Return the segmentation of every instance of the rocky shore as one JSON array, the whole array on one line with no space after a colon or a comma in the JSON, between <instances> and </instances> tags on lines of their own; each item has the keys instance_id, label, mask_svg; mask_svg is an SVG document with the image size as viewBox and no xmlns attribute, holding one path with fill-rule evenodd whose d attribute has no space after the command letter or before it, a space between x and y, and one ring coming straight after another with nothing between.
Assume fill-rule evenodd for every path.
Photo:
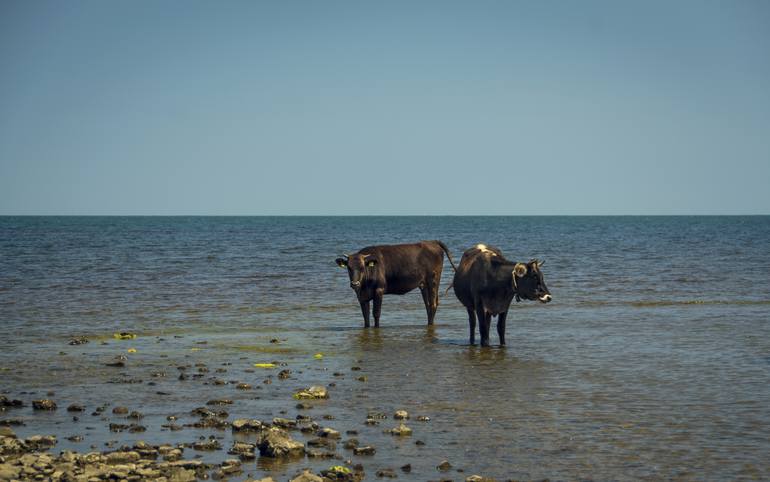
<instances>
[{"instance_id":1,"label":"rocky shore","mask_svg":"<svg viewBox=\"0 0 770 482\"><path fill-rule=\"evenodd\" d=\"M110 480L132 481L145 480L176 482L211 479L226 480L273 481L272 477L260 478L270 473L260 461L274 460L284 469L278 480L295 482L372 480L386 478L401 478L405 480L441 480L492 481L479 475L467 476L447 460L437 460L433 470L434 477L426 478L412 472L413 466L407 458L391 467L368 463L384 454L382 450L355 429L342 430L330 425L338 422L345 427L360 426L362 431L419 447L426 444L415 435L414 425L430 422L428 415L411 416L406 410L398 409L390 413L368 410L359 414L351 413L349 420L337 420L331 415L310 416L315 403L328 404L333 398L329 390L346 380L343 373L335 371L326 386L314 385L295 388L285 400L285 407L293 406L298 415L287 418L288 410L282 408L271 419L231 418L229 411L239 404L228 397L208 399L187 413L168 415L158 428L147 422L143 411L157 407L140 406L140 412L116 401L91 407L79 401L57 400L53 391L46 392L49 398L17 399L9 393L0 397L0 480L41 480L94 482ZM175 364L179 375L171 379L164 371L151 371L148 382L121 371L121 383L156 389L159 380L171 383L201 382L203 388L228 388L247 393L279 381L288 381L311 367L294 365L294 371L285 367L286 363L277 362L252 365L270 371L260 383L221 379L227 368L210 369L204 362ZM108 450L99 451L93 443L90 451L56 450L61 441L53 435L18 436L16 432L37 417L60 414L65 411L74 428L85 417L102 422L106 433L115 435L118 440L91 440L104 443ZM131 359L123 354L100 362L102 366L125 371ZM350 383L359 386L367 381L368 376L359 376L360 367L352 366ZM136 433L151 441L157 431L166 434L162 444L136 440ZM64 437L71 443L82 443L83 435ZM198 437L194 442L181 437L192 430ZM85 344L87 340L81 336L70 343L74 346ZM241 374L257 374L263 371L246 368ZM134 441L119 440L126 433ZM28 414L26 418L13 417L19 413ZM318 353L313 360L323 359Z\"/></svg>"}]
</instances>

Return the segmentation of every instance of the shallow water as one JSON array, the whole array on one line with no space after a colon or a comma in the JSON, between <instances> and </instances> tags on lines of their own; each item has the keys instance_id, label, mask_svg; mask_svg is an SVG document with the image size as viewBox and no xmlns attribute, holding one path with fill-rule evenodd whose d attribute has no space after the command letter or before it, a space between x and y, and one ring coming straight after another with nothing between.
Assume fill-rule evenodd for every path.
<instances>
[{"instance_id":1,"label":"shallow water","mask_svg":"<svg viewBox=\"0 0 770 482\"><path fill-rule=\"evenodd\" d=\"M213 398L233 398L229 418L297 416L292 391L307 385L332 383L331 398L307 412L320 423L342 431L357 430L359 441L377 446L377 455L357 458L339 445L337 453L364 466L370 479L378 469L412 464L411 474L398 473L404 480L461 479L473 472L495 477L618 480L675 478L701 480L770 478L770 274L770 217L531 217L198 218L0 217L0 392L28 403L52 390L60 410L47 414L34 413L29 407L0 413L0 418L22 418L27 425L14 428L19 435L56 434L60 439L56 449L103 450L105 441L193 442L200 436L221 436L224 451L200 454L214 463L224 460L232 438L229 431L203 430L161 431L166 415L179 414L181 424L195 421L187 412ZM500 247L510 260L545 259L544 273L555 300L551 304L515 303L508 321L507 348L468 347L467 316L450 291L441 301L435 326L427 327L419 292L384 298L382 328L365 330L345 273L334 266L334 257L370 244L414 241L420 239L442 239L458 260L464 249L480 241ZM109 413L104 420L89 413L103 402L144 411L145 434L109 433L107 423L126 421ZM304 459L282 464L262 459L245 465L246 473L284 480L302 467L325 468L341 461ZM391 417L375 427L363 424L369 410L392 414L397 408L432 418L429 422L407 421L415 434L400 439L381 432L398 424ZM253 362L286 362L293 378L262 383L273 371L252 368ZM211 370L198 380L177 381L178 365L195 365L203 362ZM252 383L250 392L211 384L213 378ZM63 407L80 402L89 408L75 424ZM129 357L126 369L105 367L103 363L121 352ZM139 332L137 340L114 341L113 331ZM66 343L75 335L88 335L91 343L72 347ZM446 475L434 468L445 458L454 465ZM76 433L85 437L79 444L63 439ZM446 262L441 293L452 272Z\"/></svg>"}]
</instances>

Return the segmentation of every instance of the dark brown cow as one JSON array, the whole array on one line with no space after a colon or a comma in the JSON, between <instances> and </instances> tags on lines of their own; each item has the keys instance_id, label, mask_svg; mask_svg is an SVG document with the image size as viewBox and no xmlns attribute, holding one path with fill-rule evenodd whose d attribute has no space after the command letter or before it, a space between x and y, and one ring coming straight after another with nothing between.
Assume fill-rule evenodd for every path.
<instances>
[{"instance_id":1,"label":"dark brown cow","mask_svg":"<svg viewBox=\"0 0 770 482\"><path fill-rule=\"evenodd\" d=\"M347 269L351 287L355 292L361 307L365 327L370 327L370 302L373 301L373 313L375 327L379 327L379 322L383 295L388 294L404 295L418 287L421 291L428 318L428 325L433 324L438 304L439 285L443 266L443 256L445 252L454 270L455 266L447 247L440 241L435 240L409 244L372 246L364 248L356 253L337 258L336 262L339 266Z\"/></svg>"},{"instance_id":2,"label":"dark brown cow","mask_svg":"<svg viewBox=\"0 0 770 482\"><path fill-rule=\"evenodd\" d=\"M478 316L481 346L489 346L489 333L492 316L498 316L497 329L501 346L505 344L505 324L510 305L514 297L519 301L522 298L530 300L538 300L544 303L550 302L552 298L543 278L540 268L543 264L535 259L526 264L506 260L499 249L482 244L478 244L464 252L452 284L457 297L466 308L468 313L470 329L470 344L475 344L475 324Z\"/></svg>"}]
</instances>

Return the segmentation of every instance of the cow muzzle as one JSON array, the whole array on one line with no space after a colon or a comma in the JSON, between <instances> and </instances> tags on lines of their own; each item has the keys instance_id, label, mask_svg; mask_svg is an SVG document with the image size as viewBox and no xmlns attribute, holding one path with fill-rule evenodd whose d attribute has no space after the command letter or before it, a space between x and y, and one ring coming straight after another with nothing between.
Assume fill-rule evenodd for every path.
<instances>
[{"instance_id":1,"label":"cow muzzle","mask_svg":"<svg viewBox=\"0 0 770 482\"><path fill-rule=\"evenodd\" d=\"M361 282L359 281L351 281L350 283L350 287L353 289L359 289L361 285Z\"/></svg>"},{"instance_id":2,"label":"cow muzzle","mask_svg":"<svg viewBox=\"0 0 770 482\"><path fill-rule=\"evenodd\" d=\"M549 294L544 294L537 299L543 303L548 303L552 300L552 296Z\"/></svg>"}]
</instances>

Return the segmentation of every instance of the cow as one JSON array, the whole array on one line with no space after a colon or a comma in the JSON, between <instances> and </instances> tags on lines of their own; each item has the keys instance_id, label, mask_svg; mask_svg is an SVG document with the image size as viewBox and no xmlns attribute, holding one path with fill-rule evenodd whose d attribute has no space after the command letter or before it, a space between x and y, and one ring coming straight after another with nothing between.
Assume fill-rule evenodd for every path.
<instances>
[{"instance_id":1,"label":"cow","mask_svg":"<svg viewBox=\"0 0 770 482\"><path fill-rule=\"evenodd\" d=\"M544 281L541 269L543 263L535 259L527 263L522 263L506 260L500 249L482 244L478 244L464 252L458 268L456 269L452 285L456 296L467 309L470 328L470 344L475 345L475 325L478 316L481 346L489 346L489 333L492 316L497 316L497 329L501 346L505 346L505 327L508 310L513 299L538 300L543 303L551 302L552 297Z\"/></svg>"},{"instance_id":2,"label":"cow","mask_svg":"<svg viewBox=\"0 0 770 482\"><path fill-rule=\"evenodd\" d=\"M355 253L341 256L335 260L338 266L347 269L351 287L355 292L361 307L365 327L370 327L370 302L373 302L374 327L379 327L383 295L388 294L404 295L418 287L421 292L428 318L428 326L433 324L438 305L439 284L443 267L443 255L446 254L453 269L457 269L446 246L442 241L434 240L408 244L368 246Z\"/></svg>"}]
</instances>

